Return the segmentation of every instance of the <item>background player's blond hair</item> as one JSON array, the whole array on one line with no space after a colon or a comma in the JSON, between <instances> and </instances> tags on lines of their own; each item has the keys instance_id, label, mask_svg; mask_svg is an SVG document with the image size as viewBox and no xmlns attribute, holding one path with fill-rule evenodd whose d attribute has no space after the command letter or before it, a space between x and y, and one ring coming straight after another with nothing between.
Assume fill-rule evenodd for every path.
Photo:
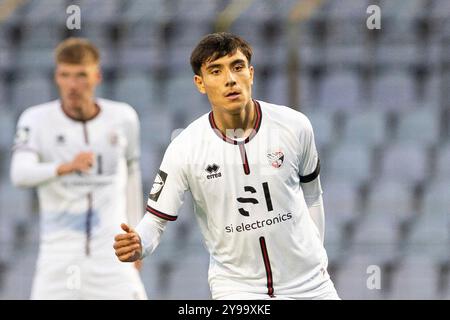
<instances>
[{"instance_id":1,"label":"background player's blond hair","mask_svg":"<svg viewBox=\"0 0 450 320\"><path fill-rule=\"evenodd\" d=\"M56 47L55 52L55 59L56 63L81 64L89 64L93 63L95 64L99 63L100 59L100 54L98 48L92 43L86 39L80 38L71 37L63 41Z\"/></svg>"}]
</instances>

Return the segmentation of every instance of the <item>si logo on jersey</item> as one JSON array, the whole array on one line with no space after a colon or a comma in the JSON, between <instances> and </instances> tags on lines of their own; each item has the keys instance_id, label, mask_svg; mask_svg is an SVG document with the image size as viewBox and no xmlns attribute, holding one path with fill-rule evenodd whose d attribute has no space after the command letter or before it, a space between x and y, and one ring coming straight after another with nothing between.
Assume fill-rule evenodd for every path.
<instances>
[{"instance_id":1,"label":"si logo on jersey","mask_svg":"<svg viewBox=\"0 0 450 320\"><path fill-rule=\"evenodd\" d=\"M149 198L152 200L156 202L158 199L162 191L165 184L165 182L167 178L167 173L161 170L159 170L156 177L151 190L150 193Z\"/></svg>"},{"instance_id":2,"label":"si logo on jersey","mask_svg":"<svg viewBox=\"0 0 450 320\"><path fill-rule=\"evenodd\" d=\"M280 168L284 161L284 153L281 151L274 151L276 152L268 153L267 155L269 163L272 167L276 168Z\"/></svg>"}]
</instances>

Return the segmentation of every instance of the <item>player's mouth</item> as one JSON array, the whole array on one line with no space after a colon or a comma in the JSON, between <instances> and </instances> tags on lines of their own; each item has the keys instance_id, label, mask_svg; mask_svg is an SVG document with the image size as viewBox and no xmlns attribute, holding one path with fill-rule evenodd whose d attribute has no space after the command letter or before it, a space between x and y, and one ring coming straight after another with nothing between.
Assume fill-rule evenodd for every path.
<instances>
[{"instance_id":1,"label":"player's mouth","mask_svg":"<svg viewBox=\"0 0 450 320\"><path fill-rule=\"evenodd\" d=\"M76 93L69 93L68 96L69 99L78 99L82 96Z\"/></svg>"},{"instance_id":2,"label":"player's mouth","mask_svg":"<svg viewBox=\"0 0 450 320\"><path fill-rule=\"evenodd\" d=\"M231 91L225 94L225 97L230 100L235 100L239 98L241 94L241 92L237 90L233 91Z\"/></svg>"}]
</instances>

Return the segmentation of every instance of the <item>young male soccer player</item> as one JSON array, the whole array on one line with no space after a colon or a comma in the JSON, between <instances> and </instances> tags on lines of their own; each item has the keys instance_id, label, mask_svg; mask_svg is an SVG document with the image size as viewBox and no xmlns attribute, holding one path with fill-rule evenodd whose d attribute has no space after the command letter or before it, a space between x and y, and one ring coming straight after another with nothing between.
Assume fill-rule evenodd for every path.
<instances>
[{"instance_id":1,"label":"young male soccer player","mask_svg":"<svg viewBox=\"0 0 450 320\"><path fill-rule=\"evenodd\" d=\"M121 261L135 261L151 253L158 244L166 222L175 220L185 192L189 190L193 196L196 216L210 254L209 282L213 299L339 299L327 270L327 255L323 245L324 227L324 212L319 177L320 165L310 122L303 114L286 107L252 99L253 69L251 65L252 48L242 39L229 33L215 33L204 37L192 52L191 59L195 84L200 92L207 95L212 111L190 124L168 147L149 196L147 212L135 230L125 224L121 225L126 234L117 235L115 245L116 254Z\"/></svg>"},{"instance_id":2,"label":"young male soccer player","mask_svg":"<svg viewBox=\"0 0 450 320\"><path fill-rule=\"evenodd\" d=\"M59 90L60 99L29 108L23 112L18 122L11 167L11 180L18 187L37 187L40 207L40 224L41 238L39 254L31 295L31 299L140 299L147 297L137 269L132 265L119 263L111 249L113 237L120 230L119 223L125 220L134 226L141 218L142 193L139 160L139 123L136 112L128 104L95 98L95 89L101 80L98 49L85 39L71 38L62 42L56 49L56 61L55 80Z\"/></svg>"}]
</instances>

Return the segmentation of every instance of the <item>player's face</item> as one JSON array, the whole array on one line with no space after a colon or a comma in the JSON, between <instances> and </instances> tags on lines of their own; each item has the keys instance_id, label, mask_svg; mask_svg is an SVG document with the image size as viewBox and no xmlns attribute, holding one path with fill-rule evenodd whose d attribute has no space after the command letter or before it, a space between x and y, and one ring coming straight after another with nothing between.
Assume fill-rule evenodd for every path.
<instances>
[{"instance_id":1,"label":"player's face","mask_svg":"<svg viewBox=\"0 0 450 320\"><path fill-rule=\"evenodd\" d=\"M101 75L99 67L97 63L85 64L76 64L58 63L55 72L55 80L58 87L61 99L64 106L70 112L77 114L86 114L86 108L90 108L95 95L95 89L101 81Z\"/></svg>"},{"instance_id":2,"label":"player's face","mask_svg":"<svg viewBox=\"0 0 450 320\"><path fill-rule=\"evenodd\" d=\"M253 67L249 65L248 61L244 54L238 49L234 54L225 56L213 61L209 61L203 64L201 68L201 76L195 75L194 80L197 87L200 92L207 95L212 106L229 113L235 114L239 114L242 110L251 100L251 90L253 82L253 76L254 72Z\"/></svg>"}]
</instances>

